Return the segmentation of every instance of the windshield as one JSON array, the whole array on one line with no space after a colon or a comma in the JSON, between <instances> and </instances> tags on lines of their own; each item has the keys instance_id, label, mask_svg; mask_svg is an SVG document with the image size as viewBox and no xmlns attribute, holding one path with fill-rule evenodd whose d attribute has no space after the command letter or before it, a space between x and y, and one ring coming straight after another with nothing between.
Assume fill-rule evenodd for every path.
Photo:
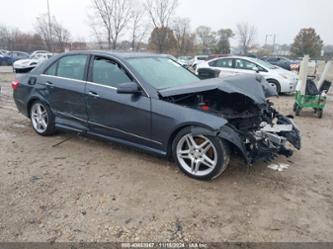
<instances>
[{"instance_id":1,"label":"windshield","mask_svg":"<svg viewBox=\"0 0 333 249\"><path fill-rule=\"evenodd\" d=\"M192 58L193 57L183 56L178 58L180 60L191 60Z\"/></svg>"},{"instance_id":2,"label":"windshield","mask_svg":"<svg viewBox=\"0 0 333 249\"><path fill-rule=\"evenodd\" d=\"M268 62L255 58L253 58L252 61L260 65L269 69L277 69L278 67L273 65Z\"/></svg>"},{"instance_id":3,"label":"windshield","mask_svg":"<svg viewBox=\"0 0 333 249\"><path fill-rule=\"evenodd\" d=\"M41 54L33 54L28 57L31 59L39 59L41 56Z\"/></svg>"},{"instance_id":4,"label":"windshield","mask_svg":"<svg viewBox=\"0 0 333 249\"><path fill-rule=\"evenodd\" d=\"M132 58L127 60L132 67L139 73L142 78L155 88L159 90L188 84L194 82L201 80L190 72L184 68L179 64L168 58L162 57L147 57L145 58Z\"/></svg>"}]
</instances>

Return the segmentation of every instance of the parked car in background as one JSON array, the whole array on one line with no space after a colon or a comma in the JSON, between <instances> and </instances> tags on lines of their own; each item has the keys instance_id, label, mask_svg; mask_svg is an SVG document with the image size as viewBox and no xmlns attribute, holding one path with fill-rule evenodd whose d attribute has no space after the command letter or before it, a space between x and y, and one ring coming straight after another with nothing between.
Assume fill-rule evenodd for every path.
<instances>
[{"instance_id":1,"label":"parked car in background","mask_svg":"<svg viewBox=\"0 0 333 249\"><path fill-rule=\"evenodd\" d=\"M198 65L207 60L208 60L208 57L210 56L206 55L196 55L198 56L194 56L193 61L191 63L193 69L196 70Z\"/></svg>"},{"instance_id":2,"label":"parked car in background","mask_svg":"<svg viewBox=\"0 0 333 249\"><path fill-rule=\"evenodd\" d=\"M30 71L37 66L43 62L47 60L53 56L53 54L49 53L34 53L36 54L32 54L28 59L17 60L19 61L14 62L13 67L14 71L17 73L26 73Z\"/></svg>"},{"instance_id":3,"label":"parked car in background","mask_svg":"<svg viewBox=\"0 0 333 249\"><path fill-rule=\"evenodd\" d=\"M300 67L300 63L299 61L291 60L285 57L273 56L275 57L265 57L262 59L268 62L273 65L275 65L290 71L299 71Z\"/></svg>"},{"instance_id":4,"label":"parked car in background","mask_svg":"<svg viewBox=\"0 0 333 249\"><path fill-rule=\"evenodd\" d=\"M254 74L258 73L266 79L270 85L274 87L278 93L290 93L295 92L296 87L298 79L296 73L288 71L277 66L271 64L265 61L255 58L236 56L231 56L223 58L219 58L204 62L198 65L197 74L203 69L211 68L209 69L219 70L219 77L224 77L231 76L239 74Z\"/></svg>"},{"instance_id":5,"label":"parked car in background","mask_svg":"<svg viewBox=\"0 0 333 249\"><path fill-rule=\"evenodd\" d=\"M264 80L252 75L242 75L227 79L200 80L197 76L167 56L152 54L115 53L99 51L82 51L62 54L54 57L27 74L21 75L12 84L14 99L19 111L31 119L32 126L36 133L43 136L53 135L58 128L97 137L130 146L173 159L184 173L193 178L203 180L214 179L223 173L228 165L232 151L241 155L249 165L259 160L271 160L280 154L291 157L293 151L285 145L292 144L297 150L301 148L300 135L291 118L286 117L275 111L266 98L277 94Z\"/></svg>"},{"instance_id":6,"label":"parked car in background","mask_svg":"<svg viewBox=\"0 0 333 249\"><path fill-rule=\"evenodd\" d=\"M179 56L177 60L181 65L186 66L191 66L192 60L193 62L193 57L189 56L181 56L180 58Z\"/></svg>"},{"instance_id":7,"label":"parked car in background","mask_svg":"<svg viewBox=\"0 0 333 249\"><path fill-rule=\"evenodd\" d=\"M1 54L5 54L9 53L9 51L4 49L0 49L0 56Z\"/></svg>"},{"instance_id":8,"label":"parked car in background","mask_svg":"<svg viewBox=\"0 0 333 249\"><path fill-rule=\"evenodd\" d=\"M2 65L6 65L7 63L7 61L6 56L7 56L5 52L1 50L0 51L0 67Z\"/></svg>"},{"instance_id":9,"label":"parked car in background","mask_svg":"<svg viewBox=\"0 0 333 249\"><path fill-rule=\"evenodd\" d=\"M30 54L30 58L31 58L38 54L51 54L51 52L44 50L37 50L35 51Z\"/></svg>"},{"instance_id":10,"label":"parked car in background","mask_svg":"<svg viewBox=\"0 0 333 249\"><path fill-rule=\"evenodd\" d=\"M19 51L11 51L7 53L7 54L9 58L7 62L7 65L13 65L14 62L18 60L25 59L29 58L30 55L28 53Z\"/></svg>"},{"instance_id":11,"label":"parked car in background","mask_svg":"<svg viewBox=\"0 0 333 249\"><path fill-rule=\"evenodd\" d=\"M9 54L9 51L4 50L0 50L0 65L2 65L7 66L12 64L12 58Z\"/></svg>"}]
</instances>

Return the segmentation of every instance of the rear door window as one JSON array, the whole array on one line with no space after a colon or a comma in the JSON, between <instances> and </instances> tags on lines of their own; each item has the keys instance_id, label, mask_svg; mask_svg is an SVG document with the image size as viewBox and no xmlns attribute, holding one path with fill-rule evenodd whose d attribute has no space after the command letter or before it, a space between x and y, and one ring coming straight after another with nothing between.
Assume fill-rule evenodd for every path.
<instances>
[{"instance_id":1,"label":"rear door window","mask_svg":"<svg viewBox=\"0 0 333 249\"><path fill-rule=\"evenodd\" d=\"M217 60L216 63L216 67L227 68L233 68L233 59L219 59L221 60Z\"/></svg>"},{"instance_id":2,"label":"rear door window","mask_svg":"<svg viewBox=\"0 0 333 249\"><path fill-rule=\"evenodd\" d=\"M237 69L250 70L254 70L254 68L258 68L258 66L256 64L246 60L240 59L236 59L235 62L235 68Z\"/></svg>"},{"instance_id":3,"label":"rear door window","mask_svg":"<svg viewBox=\"0 0 333 249\"><path fill-rule=\"evenodd\" d=\"M71 56L66 56L61 58L57 63L58 63L57 72L56 76L72 79L80 80L84 80L84 76L85 68L87 60L87 55L69 55Z\"/></svg>"}]
</instances>

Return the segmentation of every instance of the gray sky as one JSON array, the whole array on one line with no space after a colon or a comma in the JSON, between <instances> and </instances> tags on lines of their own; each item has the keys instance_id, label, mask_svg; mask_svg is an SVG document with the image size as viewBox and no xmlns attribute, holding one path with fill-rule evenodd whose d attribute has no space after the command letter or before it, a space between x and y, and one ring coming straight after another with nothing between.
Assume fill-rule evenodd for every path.
<instances>
[{"instance_id":1,"label":"gray sky","mask_svg":"<svg viewBox=\"0 0 333 249\"><path fill-rule=\"evenodd\" d=\"M277 43L292 43L293 39L301 27L314 27L326 44L333 44L333 0L179 0L180 5L177 10L177 15L181 17L187 17L191 19L191 24L193 29L200 25L206 25L211 27L216 30L222 28L231 28L235 30L236 24L240 22L247 22L257 27L257 32L256 43L264 44L266 34L277 34ZM50 0L51 10L52 14L73 34L73 38L83 38L88 41L91 34L88 24L88 19L87 14L89 10L90 0ZM46 12L46 0L0 0L1 11L0 18L0 24L4 24L11 27L17 27L24 31L33 31L36 16ZM236 40L231 43L235 44Z\"/></svg>"}]
</instances>

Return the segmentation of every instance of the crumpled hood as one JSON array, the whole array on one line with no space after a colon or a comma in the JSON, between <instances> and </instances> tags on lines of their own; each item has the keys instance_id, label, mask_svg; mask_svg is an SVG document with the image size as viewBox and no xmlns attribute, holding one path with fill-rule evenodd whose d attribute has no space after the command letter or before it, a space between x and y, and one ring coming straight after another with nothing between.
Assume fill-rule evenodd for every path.
<instances>
[{"instance_id":1,"label":"crumpled hood","mask_svg":"<svg viewBox=\"0 0 333 249\"><path fill-rule=\"evenodd\" d=\"M219 90L228 93L238 93L248 97L254 101L255 103L260 105L266 103L266 98L274 96L277 96L277 92L267 82L262 76L258 75L253 75L243 74L241 75L234 76L223 78L216 78L205 80L203 80L186 85L160 90L159 92L162 97L167 97L200 92L215 90Z\"/></svg>"}]
</instances>

